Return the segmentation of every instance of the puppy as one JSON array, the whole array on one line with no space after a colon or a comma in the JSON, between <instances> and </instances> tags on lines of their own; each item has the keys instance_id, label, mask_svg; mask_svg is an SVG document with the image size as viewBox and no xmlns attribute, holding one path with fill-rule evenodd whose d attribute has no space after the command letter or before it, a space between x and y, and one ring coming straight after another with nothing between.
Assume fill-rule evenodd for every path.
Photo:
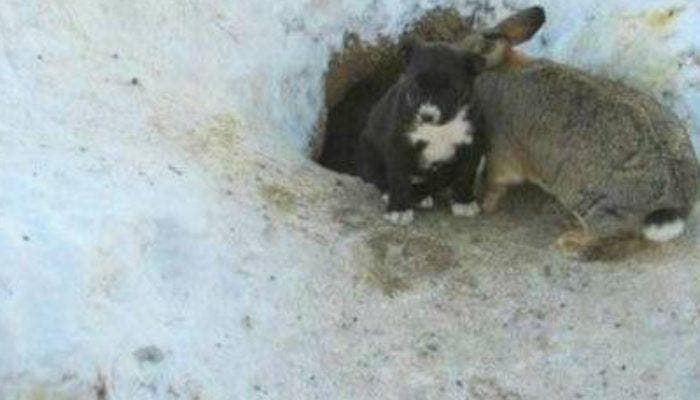
<instances>
[{"instance_id":1,"label":"puppy","mask_svg":"<svg viewBox=\"0 0 700 400\"><path fill-rule=\"evenodd\" d=\"M478 112L469 104L474 78L486 66L483 58L447 43L410 41L401 48L405 64L404 73L373 108L360 138L358 164L358 175L376 186L384 193L388 203L385 218L400 225L412 223L414 205L429 208L433 205L432 194L450 187L453 192L452 212L456 215L473 216L480 212L475 200L474 185L479 164L485 151L486 143L479 133Z\"/></svg>"}]
</instances>

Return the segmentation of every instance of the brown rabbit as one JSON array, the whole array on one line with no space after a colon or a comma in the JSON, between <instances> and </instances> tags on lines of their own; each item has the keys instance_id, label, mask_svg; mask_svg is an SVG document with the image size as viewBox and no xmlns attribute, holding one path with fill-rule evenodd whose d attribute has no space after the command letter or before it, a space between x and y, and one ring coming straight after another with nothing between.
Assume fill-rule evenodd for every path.
<instances>
[{"instance_id":1,"label":"brown rabbit","mask_svg":"<svg viewBox=\"0 0 700 400\"><path fill-rule=\"evenodd\" d=\"M512 47L530 39L545 21L544 9L532 7L512 15L493 28L469 35L461 44L466 49L480 54L487 59L487 69L475 81L475 102L483 114L484 122L483 133L491 143L487 159L483 207L485 212L493 212L508 186L526 181L532 182L553 195L579 219L582 228L564 234L557 242L560 249L585 258L594 258L603 247L619 239L644 236L648 240L661 242L673 239L682 233L698 191L699 175L698 163L687 132L682 122L672 113L648 95L619 83L581 71L572 67L541 59L530 59L516 52Z\"/></svg>"}]
</instances>

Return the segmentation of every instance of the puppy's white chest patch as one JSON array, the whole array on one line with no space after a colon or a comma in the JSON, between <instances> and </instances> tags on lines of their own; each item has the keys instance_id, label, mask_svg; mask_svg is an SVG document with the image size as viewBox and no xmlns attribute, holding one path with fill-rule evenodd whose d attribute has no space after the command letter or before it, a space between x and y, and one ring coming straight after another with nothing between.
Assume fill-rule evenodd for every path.
<instances>
[{"instance_id":1,"label":"puppy's white chest patch","mask_svg":"<svg viewBox=\"0 0 700 400\"><path fill-rule=\"evenodd\" d=\"M470 145L473 141L473 134L474 128L471 122L466 118L468 109L466 106L464 109L460 110L452 120L442 125L438 125L431 123L425 123L417 122L417 127L412 131L408 133L411 143L415 145L420 142L424 142L426 146L423 150L421 156L421 167L426 168L435 163L448 160L454 157L457 147L461 145Z\"/></svg>"}]
</instances>

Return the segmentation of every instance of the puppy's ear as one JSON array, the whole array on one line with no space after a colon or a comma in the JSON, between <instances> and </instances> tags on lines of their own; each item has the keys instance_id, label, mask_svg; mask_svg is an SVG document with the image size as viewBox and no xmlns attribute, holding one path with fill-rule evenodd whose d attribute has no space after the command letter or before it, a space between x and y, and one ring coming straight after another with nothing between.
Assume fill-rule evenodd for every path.
<instances>
[{"instance_id":1,"label":"puppy's ear","mask_svg":"<svg viewBox=\"0 0 700 400\"><path fill-rule=\"evenodd\" d=\"M412 35L401 40L399 45L401 57L404 65L408 65L413 56L418 48L419 48L423 45L423 41L416 36Z\"/></svg>"},{"instance_id":2,"label":"puppy's ear","mask_svg":"<svg viewBox=\"0 0 700 400\"><path fill-rule=\"evenodd\" d=\"M465 69L471 74L475 75L480 73L486 68L487 64L486 58L480 55L470 52L464 52L463 56L464 64Z\"/></svg>"}]
</instances>

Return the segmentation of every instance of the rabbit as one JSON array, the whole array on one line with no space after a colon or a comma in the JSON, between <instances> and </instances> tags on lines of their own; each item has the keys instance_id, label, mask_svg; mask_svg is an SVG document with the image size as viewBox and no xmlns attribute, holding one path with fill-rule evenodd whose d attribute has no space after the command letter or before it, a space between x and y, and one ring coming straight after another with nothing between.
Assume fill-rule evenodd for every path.
<instances>
[{"instance_id":1,"label":"rabbit","mask_svg":"<svg viewBox=\"0 0 700 400\"><path fill-rule=\"evenodd\" d=\"M558 248L571 256L592 259L604 255L606 246L619 240L646 238L645 242L665 242L681 236L697 196L699 179L698 162L687 131L680 119L649 95L620 83L545 59L531 59L512 48L530 39L545 22L545 11L540 7L531 7L516 13L489 29L472 33L458 44L464 49L482 55L486 61L486 70L479 74L474 83L474 103L480 108L483 119L482 131L489 141L482 208L486 214L497 210L498 202L509 186L529 181L552 195L577 218L581 226L565 233L555 242Z\"/></svg>"},{"instance_id":2,"label":"rabbit","mask_svg":"<svg viewBox=\"0 0 700 400\"><path fill-rule=\"evenodd\" d=\"M424 42L417 39L409 39L402 46L405 69L397 81L373 107L359 140L358 175L384 192L388 204L385 219L404 226L413 221L413 205L430 209L433 205L433 193L451 186L454 196L452 210L454 215L473 216L480 211L475 200L474 185L477 168L486 147L477 128L477 115L469 104L471 87L475 77L486 63L481 57L450 44L439 42Z\"/></svg>"}]
</instances>

